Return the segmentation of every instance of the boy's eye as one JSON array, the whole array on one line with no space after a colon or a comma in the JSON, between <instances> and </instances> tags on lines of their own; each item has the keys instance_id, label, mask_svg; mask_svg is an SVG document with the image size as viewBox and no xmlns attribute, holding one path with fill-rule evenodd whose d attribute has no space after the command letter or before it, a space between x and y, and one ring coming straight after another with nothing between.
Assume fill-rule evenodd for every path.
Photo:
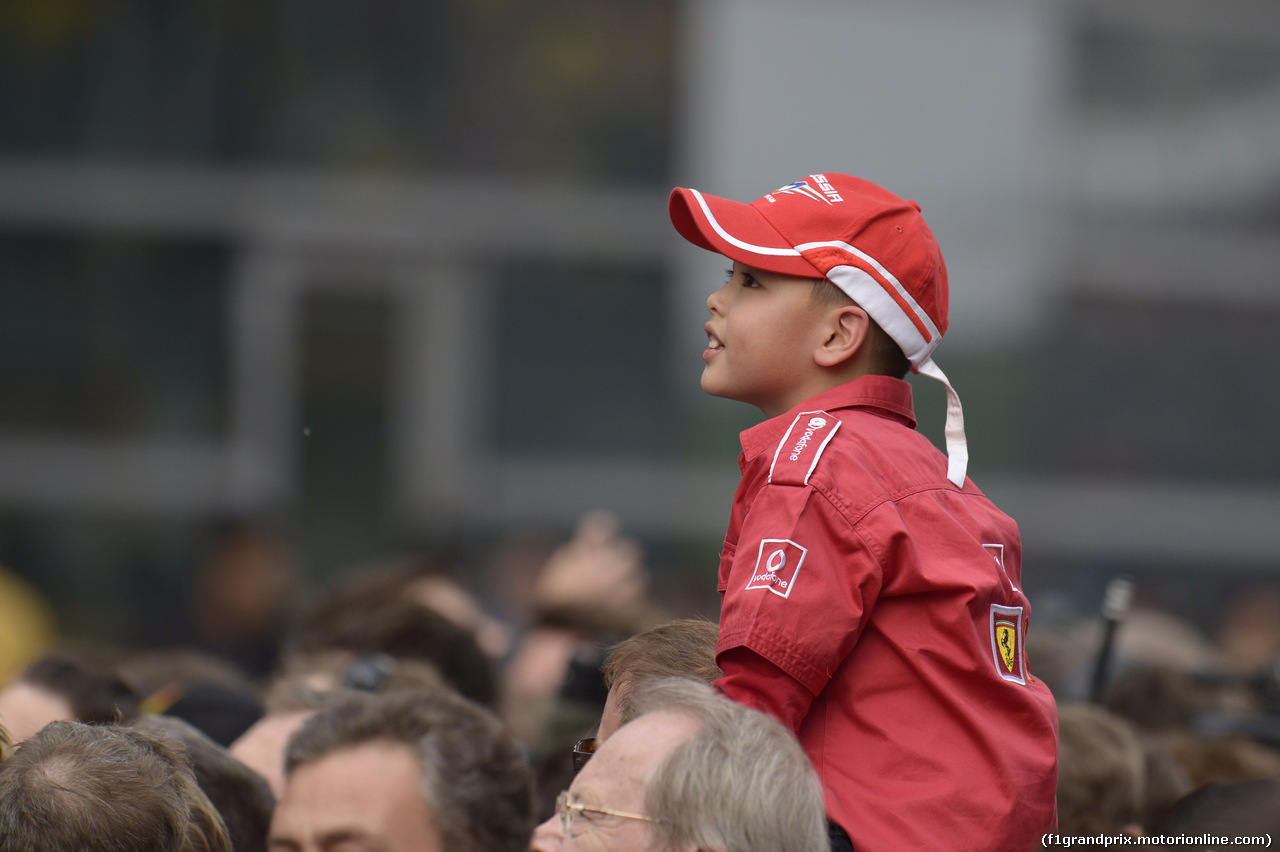
<instances>
[{"instance_id":1,"label":"boy's eye","mask_svg":"<svg viewBox=\"0 0 1280 852\"><path fill-rule=\"evenodd\" d=\"M750 288L760 286L759 282L748 272L744 271L741 274L742 277L741 286ZM735 271L731 268L725 270L725 277L726 283L730 283L735 278Z\"/></svg>"}]
</instances>

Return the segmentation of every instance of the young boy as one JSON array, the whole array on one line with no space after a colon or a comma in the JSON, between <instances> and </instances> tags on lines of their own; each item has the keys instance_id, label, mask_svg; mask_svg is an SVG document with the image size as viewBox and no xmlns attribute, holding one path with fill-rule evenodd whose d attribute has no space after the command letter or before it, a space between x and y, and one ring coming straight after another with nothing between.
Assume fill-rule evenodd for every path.
<instances>
[{"instance_id":1,"label":"young boy","mask_svg":"<svg viewBox=\"0 0 1280 852\"><path fill-rule=\"evenodd\" d=\"M710 296L702 386L707 393L754 404L768 419L742 434L742 480L734 499L719 569L721 691L735 699L773 714L795 731L824 782L834 847L867 850L1025 850L1055 825L1056 714L1053 696L1028 670L1023 648L1031 609L1021 590L1018 528L965 477L967 456L959 398L930 356L947 328L948 287L944 260L916 205L856 177L827 173L811 175L747 204L677 187L668 204L672 223L684 238L733 261L727 282ZM943 382L948 393L947 458L915 430L911 386L902 379L910 369Z\"/></svg>"}]
</instances>

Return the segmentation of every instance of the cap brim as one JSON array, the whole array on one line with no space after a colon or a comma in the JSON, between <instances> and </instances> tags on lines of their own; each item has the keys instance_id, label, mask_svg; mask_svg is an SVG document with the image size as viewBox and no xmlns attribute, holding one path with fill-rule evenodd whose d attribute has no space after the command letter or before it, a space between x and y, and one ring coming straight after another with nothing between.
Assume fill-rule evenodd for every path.
<instances>
[{"instance_id":1,"label":"cap brim","mask_svg":"<svg viewBox=\"0 0 1280 852\"><path fill-rule=\"evenodd\" d=\"M693 189L675 188L669 197L669 215L676 230L688 241L702 248L718 253L755 269L787 275L812 278L823 278L824 274L807 261L752 205L705 194Z\"/></svg>"}]
</instances>

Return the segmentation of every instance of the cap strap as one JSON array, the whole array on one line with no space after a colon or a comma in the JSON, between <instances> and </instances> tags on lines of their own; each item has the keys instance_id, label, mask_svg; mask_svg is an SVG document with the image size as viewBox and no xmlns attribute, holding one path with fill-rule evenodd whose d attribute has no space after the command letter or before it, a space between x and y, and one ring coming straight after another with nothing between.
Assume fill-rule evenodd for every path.
<instances>
[{"instance_id":1,"label":"cap strap","mask_svg":"<svg viewBox=\"0 0 1280 852\"><path fill-rule=\"evenodd\" d=\"M967 439L964 430L963 413L959 396L943 372L930 357L916 368L917 372L941 382L945 386L947 393L947 409L945 433L948 461L948 479L958 487L963 487L967 469L968 457Z\"/></svg>"}]
</instances>

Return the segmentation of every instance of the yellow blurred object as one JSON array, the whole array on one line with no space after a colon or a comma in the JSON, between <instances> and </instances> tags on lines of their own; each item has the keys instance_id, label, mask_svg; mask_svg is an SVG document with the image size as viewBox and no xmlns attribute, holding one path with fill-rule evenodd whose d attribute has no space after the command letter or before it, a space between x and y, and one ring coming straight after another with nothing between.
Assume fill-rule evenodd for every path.
<instances>
[{"instance_id":1,"label":"yellow blurred object","mask_svg":"<svg viewBox=\"0 0 1280 852\"><path fill-rule=\"evenodd\" d=\"M56 624L52 607L34 588L4 568L0 566L0 685L8 682L48 649L56 637Z\"/></svg>"}]
</instances>

